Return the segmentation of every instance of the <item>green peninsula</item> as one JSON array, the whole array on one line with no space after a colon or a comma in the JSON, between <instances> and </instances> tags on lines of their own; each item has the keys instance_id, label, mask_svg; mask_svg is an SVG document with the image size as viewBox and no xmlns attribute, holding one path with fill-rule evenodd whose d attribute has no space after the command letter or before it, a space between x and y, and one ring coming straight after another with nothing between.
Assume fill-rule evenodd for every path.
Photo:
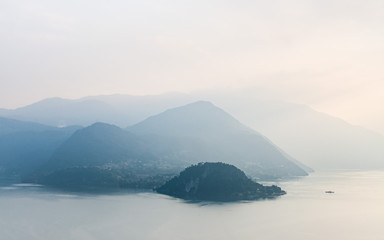
<instances>
[{"instance_id":1,"label":"green peninsula","mask_svg":"<svg viewBox=\"0 0 384 240\"><path fill-rule=\"evenodd\" d=\"M216 201L223 202L245 200L253 200L271 198L286 194L287 193L277 186L264 186L249 179L244 172L232 165L219 162L217 163L206 163L200 163L189 167L160 187L154 190L159 193L187 200L208 201Z\"/></svg>"}]
</instances>

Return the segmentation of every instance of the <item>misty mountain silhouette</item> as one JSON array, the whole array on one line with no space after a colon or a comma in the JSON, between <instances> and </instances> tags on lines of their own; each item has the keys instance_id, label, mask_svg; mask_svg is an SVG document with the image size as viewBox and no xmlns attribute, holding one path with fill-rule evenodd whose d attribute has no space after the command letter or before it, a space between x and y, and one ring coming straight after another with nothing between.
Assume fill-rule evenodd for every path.
<instances>
[{"instance_id":1,"label":"misty mountain silhouette","mask_svg":"<svg viewBox=\"0 0 384 240\"><path fill-rule=\"evenodd\" d=\"M203 138L212 137L216 138L221 136L223 134L225 135L239 133L254 133L253 130L243 125L237 120L221 109L217 107L210 102L206 101L199 101L187 105L171 109L168 110L158 115L152 116L133 126L126 128L130 131L144 135L147 134L152 134L166 136L176 136L196 137Z\"/></svg>"},{"instance_id":2,"label":"misty mountain silhouette","mask_svg":"<svg viewBox=\"0 0 384 240\"><path fill-rule=\"evenodd\" d=\"M69 182L73 185L92 185L91 177L100 184L103 175L106 186L135 186L139 187L148 186L153 187L165 181L167 177L175 174L191 164L203 161L219 161L235 164L244 169L252 176L264 179L272 179L308 175L305 171L291 161L276 147L265 138L242 124L219 108L208 102L198 102L165 111L125 130L113 125L102 123L97 123L76 132L55 151L49 161L28 180L40 183L63 186Z\"/></svg>"},{"instance_id":3,"label":"misty mountain silhouette","mask_svg":"<svg viewBox=\"0 0 384 240\"><path fill-rule=\"evenodd\" d=\"M15 109L0 109L0 116L26 121L31 121L53 126L62 126L77 125L88 126L97 122L104 122L123 127L137 123L152 115L160 113L169 108L183 105L192 102L192 98L185 94L173 93L166 93L166 94L143 96L120 95L120 94L111 95L91 96L78 99L48 98L26 106Z\"/></svg>"},{"instance_id":4,"label":"misty mountain silhouette","mask_svg":"<svg viewBox=\"0 0 384 240\"><path fill-rule=\"evenodd\" d=\"M384 167L384 136L360 127L351 125L337 118L318 112L307 106L278 100L263 100L256 98L259 96L249 96L235 93L219 94L210 93L190 96L185 94L173 93L149 96L111 95L86 97L74 100L56 98L48 99L14 110L0 109L0 116L48 124L53 126L80 125L86 126L100 121L124 127L140 122L151 116L161 113L167 109L191 103L195 99L208 99L222 107L242 122L266 136L291 156L303 163L316 169L337 169L341 168L360 169L375 169ZM301 165L303 169L310 170Z\"/></svg>"},{"instance_id":5,"label":"misty mountain silhouette","mask_svg":"<svg viewBox=\"0 0 384 240\"><path fill-rule=\"evenodd\" d=\"M76 132L56 150L52 157L50 162L54 168L62 168L82 166L97 166L97 165L110 163L111 164L126 161L130 158L136 158L144 151L143 146L140 141L136 136L113 125L102 123L96 123L88 127L81 129Z\"/></svg>"},{"instance_id":6,"label":"misty mountain silhouette","mask_svg":"<svg viewBox=\"0 0 384 240\"><path fill-rule=\"evenodd\" d=\"M143 140L131 133L113 125L102 123L95 123L95 124L77 131L60 146L53 154L49 161L39 169L32 174L23 179L26 182L35 182L57 187L75 189L77 188L90 187L118 188L122 187L145 188L152 188L164 182L167 178L167 174L177 172L172 164L167 170L167 163L163 165L158 156L151 154L151 151ZM162 175L159 179L157 175Z\"/></svg>"},{"instance_id":7,"label":"misty mountain silhouette","mask_svg":"<svg viewBox=\"0 0 384 240\"><path fill-rule=\"evenodd\" d=\"M236 165L247 173L255 177L264 178L277 178L295 176L303 176L307 174L304 170L290 160L289 157L274 145L266 138L260 134L242 124L226 112L207 101L201 101L168 110L160 114L151 117L127 129L136 134L149 139L155 139L158 137L166 137L169 142L173 142L171 146L183 145L180 149L173 148L173 155L180 159L186 160L190 163L207 162L215 162L219 161Z\"/></svg>"},{"instance_id":8,"label":"misty mountain silhouette","mask_svg":"<svg viewBox=\"0 0 384 240\"><path fill-rule=\"evenodd\" d=\"M0 136L20 132L27 132L25 131L32 132L39 132L52 130L57 129L54 127L45 125L37 123L31 122L23 121L12 119L1 117L0 118Z\"/></svg>"},{"instance_id":9,"label":"misty mountain silhouette","mask_svg":"<svg viewBox=\"0 0 384 240\"><path fill-rule=\"evenodd\" d=\"M272 101L252 100L248 99L249 108L244 109L241 103L232 101L228 110L243 122L259 131L266 136L296 159L315 169L371 169L384 168L384 136L359 126L354 126L338 118L316 111L308 106L280 101ZM223 99L222 101L231 101L231 99ZM218 101L224 105L227 105L224 102Z\"/></svg>"},{"instance_id":10,"label":"misty mountain silhouette","mask_svg":"<svg viewBox=\"0 0 384 240\"><path fill-rule=\"evenodd\" d=\"M75 126L63 128L57 128L40 124L30 122L26 122L10 119L0 118L0 172L4 175L17 177L18 176L28 174L32 172L49 159L54 151L69 137L79 128Z\"/></svg>"}]
</instances>

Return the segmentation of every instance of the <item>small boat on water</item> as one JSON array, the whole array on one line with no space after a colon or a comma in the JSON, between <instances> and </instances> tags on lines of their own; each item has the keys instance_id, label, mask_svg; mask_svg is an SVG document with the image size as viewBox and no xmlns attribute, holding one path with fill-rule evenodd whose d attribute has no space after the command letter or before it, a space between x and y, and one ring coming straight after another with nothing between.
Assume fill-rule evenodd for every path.
<instances>
[{"instance_id":1,"label":"small boat on water","mask_svg":"<svg viewBox=\"0 0 384 240\"><path fill-rule=\"evenodd\" d=\"M325 191L325 193L332 194L335 192L333 191Z\"/></svg>"}]
</instances>

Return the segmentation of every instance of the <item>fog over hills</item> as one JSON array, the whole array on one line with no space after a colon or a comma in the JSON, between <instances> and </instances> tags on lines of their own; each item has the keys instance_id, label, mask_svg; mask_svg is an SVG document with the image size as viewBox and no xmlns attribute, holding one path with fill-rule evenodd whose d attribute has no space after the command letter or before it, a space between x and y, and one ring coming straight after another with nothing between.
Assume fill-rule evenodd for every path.
<instances>
[{"instance_id":1,"label":"fog over hills","mask_svg":"<svg viewBox=\"0 0 384 240\"><path fill-rule=\"evenodd\" d=\"M143 145L137 137L129 132L125 131L116 126L103 123L96 123L88 127L81 129L76 132L56 150L50 160L49 164L51 168L56 169L81 166L93 166L118 163L125 161L130 158L137 158L143 151Z\"/></svg>"},{"instance_id":2,"label":"fog over hills","mask_svg":"<svg viewBox=\"0 0 384 240\"><path fill-rule=\"evenodd\" d=\"M51 126L50 126L32 122L20 121L18 120L1 117L0 118L0 136L20 132L26 132L24 131L33 132L39 132L53 130L56 128Z\"/></svg>"},{"instance_id":3,"label":"fog over hills","mask_svg":"<svg viewBox=\"0 0 384 240\"><path fill-rule=\"evenodd\" d=\"M192 144L186 144L184 150L179 152L181 159L190 159L191 163L221 161L235 165L242 169L249 174L260 177L281 177L298 176L307 175L304 171L290 160L287 156L265 137L242 124L226 112L209 102L203 101L199 101L188 105L168 110L158 115L149 118L127 129L139 135L148 137L157 136L165 136L170 138L177 142L187 139L203 142L199 148L194 148ZM188 157L189 153L197 153L195 158Z\"/></svg>"},{"instance_id":4,"label":"fog over hills","mask_svg":"<svg viewBox=\"0 0 384 240\"><path fill-rule=\"evenodd\" d=\"M75 126L63 128L57 128L35 123L3 118L0 118L0 173L10 176L18 176L27 174L32 172L48 160L56 149L58 147L80 127Z\"/></svg>"},{"instance_id":5,"label":"fog over hills","mask_svg":"<svg viewBox=\"0 0 384 240\"><path fill-rule=\"evenodd\" d=\"M147 187L151 188L164 181L169 176L173 176L186 167L202 161L209 162L219 161L235 164L251 176L261 179L274 179L307 175L307 173L264 137L239 122L227 113L208 102L197 102L188 105L168 110L124 130L116 126L104 123L97 123L77 131L55 150L50 159L31 175L25 178L25 182L36 182L64 187L83 186L95 186L94 182L109 187Z\"/></svg>"},{"instance_id":6,"label":"fog over hills","mask_svg":"<svg viewBox=\"0 0 384 240\"><path fill-rule=\"evenodd\" d=\"M372 131L359 126L354 126L338 118L316 111L305 105L289 103L289 102L273 100L262 100L252 96L240 96L232 97L220 95L212 96L211 94L211 99L216 102L226 110L235 116L241 121L262 133L295 158L309 166L315 169L367 169L384 168L384 136Z\"/></svg>"},{"instance_id":7,"label":"fog over hills","mask_svg":"<svg viewBox=\"0 0 384 240\"><path fill-rule=\"evenodd\" d=\"M116 126L104 123L95 123L95 124L77 131L55 150L50 159L38 169L30 175L23 178L25 182L33 182L40 183L57 187L73 189L87 187L97 188L101 187L110 188L130 187L131 188L152 188L166 180L167 174L173 174L180 170L183 165L179 163L175 164L171 161L164 162L158 154L154 155L150 146L142 139L131 133ZM159 179L156 178L161 175Z\"/></svg>"},{"instance_id":8,"label":"fog over hills","mask_svg":"<svg viewBox=\"0 0 384 240\"><path fill-rule=\"evenodd\" d=\"M32 121L53 126L59 126L78 125L87 126L97 122L104 122L114 124L123 127L136 123L152 115L157 114L169 108L180 106L192 102L194 98L185 94L172 93L167 94L143 96L119 95L120 94L112 95L92 96L76 99L49 98L21 108L13 109L0 109L0 116L28 121Z\"/></svg>"},{"instance_id":9,"label":"fog over hills","mask_svg":"<svg viewBox=\"0 0 384 240\"><path fill-rule=\"evenodd\" d=\"M376 133L357 126L353 126L342 120L314 110L307 106L269 98L261 93L257 95L233 92L219 94L214 92L194 93L189 95L176 93L148 96L112 95L85 97L77 100L57 99L47 99L31 105L13 110L4 110L0 111L1 116L27 120L57 126L76 124L86 126L96 122L104 122L116 125L123 128L141 121L153 115L161 113L167 109L184 105L202 99L209 100L255 130L261 133L290 155L301 162L315 169L335 169L339 168L356 169L364 169L383 168L384 150L384 137Z\"/></svg>"},{"instance_id":10,"label":"fog over hills","mask_svg":"<svg viewBox=\"0 0 384 240\"><path fill-rule=\"evenodd\" d=\"M127 129L135 133L146 134L151 134L167 136L174 136L178 137L183 136L189 137L212 138L219 139L223 135L234 134L239 132L242 133L252 133L253 130L245 126L226 112L207 101L200 101L176 108L169 109L162 113L148 118L141 122Z\"/></svg>"}]
</instances>

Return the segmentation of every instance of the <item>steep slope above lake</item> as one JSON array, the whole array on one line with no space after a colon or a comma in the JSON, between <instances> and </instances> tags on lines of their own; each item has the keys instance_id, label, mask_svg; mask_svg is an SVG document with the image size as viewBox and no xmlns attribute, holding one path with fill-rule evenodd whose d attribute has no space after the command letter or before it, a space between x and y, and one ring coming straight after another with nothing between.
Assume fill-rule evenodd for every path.
<instances>
[{"instance_id":1,"label":"steep slope above lake","mask_svg":"<svg viewBox=\"0 0 384 240\"><path fill-rule=\"evenodd\" d=\"M202 161L211 162L221 161L226 163L235 164L245 170L250 176L261 179L273 179L308 175L303 169L291 161L289 157L264 137L245 126L219 108L208 102L198 102L178 108L169 110L161 114L154 116L131 128L127 131L113 125L102 123L97 123L76 132L56 150L47 164L29 178L24 180L47 184L55 184L60 187L68 184L72 186L91 185L100 186L104 179L105 186L126 187L154 187L191 164L195 164Z\"/></svg>"},{"instance_id":2,"label":"steep slope above lake","mask_svg":"<svg viewBox=\"0 0 384 240\"><path fill-rule=\"evenodd\" d=\"M158 115L149 118L127 129L136 134L149 139L155 139L160 136L166 138L175 144L169 144L176 147L172 148L173 156L188 161L191 165L202 161L209 162L213 162L220 161L238 166L244 170L248 174L258 178L281 178L295 176L303 176L307 174L304 170L294 163L288 155L282 151L266 138L260 134L242 124L237 120L221 109L209 102L201 101L180 107L168 110Z\"/></svg>"}]
</instances>

